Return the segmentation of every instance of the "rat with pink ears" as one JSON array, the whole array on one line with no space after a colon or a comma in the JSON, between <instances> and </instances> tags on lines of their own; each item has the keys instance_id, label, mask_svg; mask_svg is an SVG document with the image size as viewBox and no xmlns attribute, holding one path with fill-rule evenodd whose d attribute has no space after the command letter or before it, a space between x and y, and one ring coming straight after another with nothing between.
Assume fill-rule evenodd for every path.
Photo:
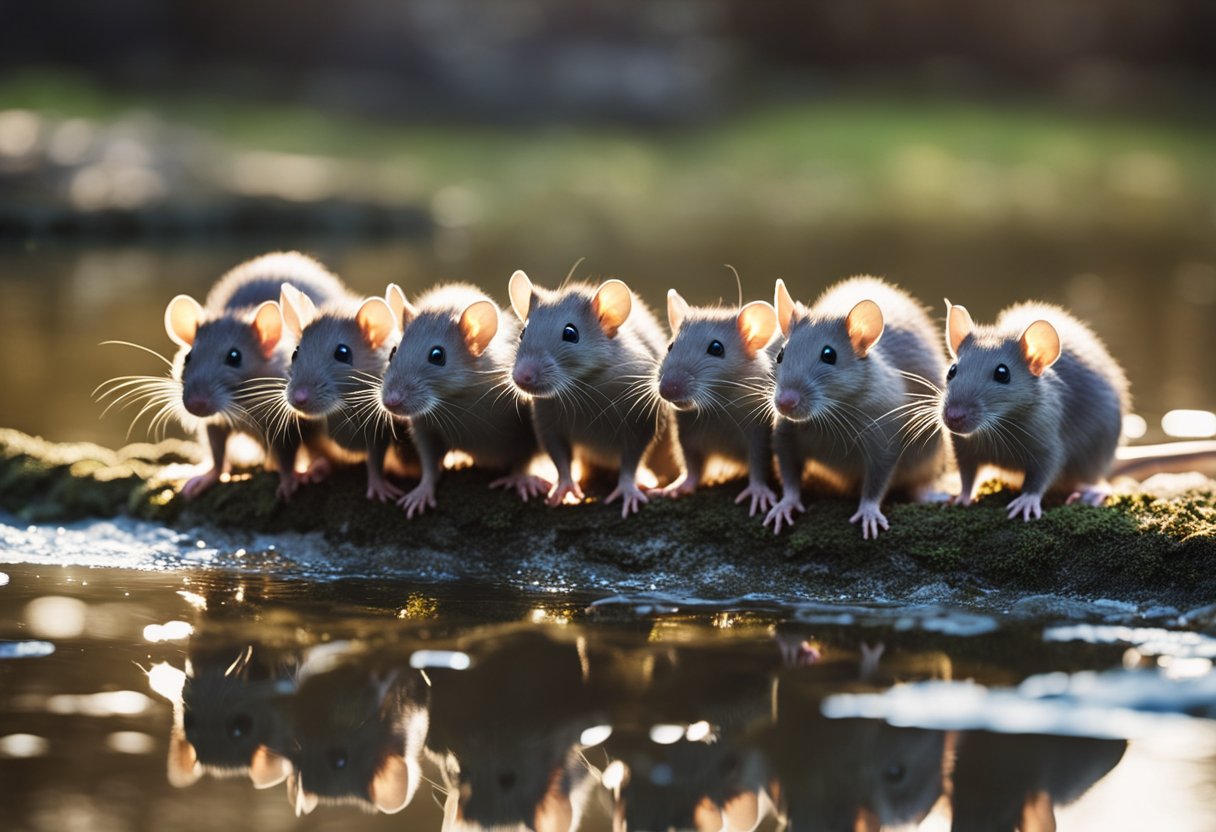
<instances>
[{"instance_id":1,"label":"rat with pink ears","mask_svg":"<svg viewBox=\"0 0 1216 832\"><path fill-rule=\"evenodd\" d=\"M827 289L810 308L794 301L782 281L777 280L775 306L786 341L777 359L772 403L779 417L772 436L783 488L782 498L764 519L778 533L783 525L792 525L794 513L804 511L800 493L804 468L808 461L844 491L861 494L858 509L849 522L862 524L863 538L874 538L889 525L879 506L890 487L915 491L929 484L940 471L943 447L940 431L917 408L944 373L944 360L926 309L907 293L875 277L849 278Z\"/></svg>"},{"instance_id":2,"label":"rat with pink ears","mask_svg":"<svg viewBox=\"0 0 1216 832\"><path fill-rule=\"evenodd\" d=\"M682 476L666 487L650 493L675 498L695 491L702 479L707 462L712 456L747 465L749 484L736 498L736 504L750 499L750 514L766 513L777 498L767 483L772 472L771 417L766 403L776 349L768 349L778 328L776 311L769 303L757 300L738 309L719 307L692 307L672 288L668 293L668 321L674 337L656 374L659 395L676 409L679 444L685 467Z\"/></svg>"},{"instance_id":3,"label":"rat with pink ears","mask_svg":"<svg viewBox=\"0 0 1216 832\"><path fill-rule=\"evenodd\" d=\"M558 480L546 499L550 505L560 505L568 495L582 500L583 492L571 473L575 451L592 464L619 469L618 484L604 502L622 501L622 518L638 511L649 499L637 483L637 472L648 450L666 440L667 404L649 396L655 367L664 349L663 333L655 317L622 281L610 278L597 286L580 282L568 283L556 291L534 286L523 271L516 271L510 279L509 292L513 308L523 324L510 377L521 396L531 401L537 438L557 468Z\"/></svg>"},{"instance_id":4,"label":"rat with pink ears","mask_svg":"<svg viewBox=\"0 0 1216 832\"><path fill-rule=\"evenodd\" d=\"M1009 472L1023 472L1022 493L1008 504L1008 515L1026 520L1042 516L1041 500L1048 490L1070 491L1070 500L1099 506L1109 494L1103 482L1114 460L1129 400L1128 385L1122 370L1095 334L1085 325L1060 307L1039 303L1021 303L1003 311L992 326L976 326L965 308L948 302L946 340L954 362L948 369L940 416L950 434L962 482L956 504L971 504L978 468L987 464Z\"/></svg>"}]
</instances>

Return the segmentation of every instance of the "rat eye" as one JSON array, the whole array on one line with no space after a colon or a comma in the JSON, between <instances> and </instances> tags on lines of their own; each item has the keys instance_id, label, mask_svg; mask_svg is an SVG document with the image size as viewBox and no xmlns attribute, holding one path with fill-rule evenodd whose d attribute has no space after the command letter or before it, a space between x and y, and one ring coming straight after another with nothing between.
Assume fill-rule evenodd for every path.
<instances>
[{"instance_id":1,"label":"rat eye","mask_svg":"<svg viewBox=\"0 0 1216 832\"><path fill-rule=\"evenodd\" d=\"M233 348L225 355L225 364L231 367L240 367L242 356L240 350Z\"/></svg>"},{"instance_id":2,"label":"rat eye","mask_svg":"<svg viewBox=\"0 0 1216 832\"><path fill-rule=\"evenodd\" d=\"M1009 369L1005 364L1000 364L995 368L993 376L994 380L1003 384L1008 384L1011 379L1011 374Z\"/></svg>"},{"instance_id":3,"label":"rat eye","mask_svg":"<svg viewBox=\"0 0 1216 832\"><path fill-rule=\"evenodd\" d=\"M353 354L350 347L344 344L338 344L334 352L334 359L342 363L349 364L353 364Z\"/></svg>"},{"instance_id":4,"label":"rat eye","mask_svg":"<svg viewBox=\"0 0 1216 832\"><path fill-rule=\"evenodd\" d=\"M885 767L882 773L883 779L889 783L896 784L902 781L906 774L906 767L900 763L892 763Z\"/></svg>"},{"instance_id":5,"label":"rat eye","mask_svg":"<svg viewBox=\"0 0 1216 832\"><path fill-rule=\"evenodd\" d=\"M298 356L299 350L298 346L293 349L291 357L291 362L294 364Z\"/></svg>"},{"instance_id":6,"label":"rat eye","mask_svg":"<svg viewBox=\"0 0 1216 832\"><path fill-rule=\"evenodd\" d=\"M776 358L776 363L778 364L782 363L785 351L784 346L779 351Z\"/></svg>"},{"instance_id":7,"label":"rat eye","mask_svg":"<svg viewBox=\"0 0 1216 832\"><path fill-rule=\"evenodd\" d=\"M428 362L437 366L444 366L446 362L446 355L443 347L436 345L431 348L428 355Z\"/></svg>"},{"instance_id":8,"label":"rat eye","mask_svg":"<svg viewBox=\"0 0 1216 832\"><path fill-rule=\"evenodd\" d=\"M821 352L821 358L822 362L832 365L836 363L837 356L834 348L830 346L825 346Z\"/></svg>"},{"instance_id":9,"label":"rat eye","mask_svg":"<svg viewBox=\"0 0 1216 832\"><path fill-rule=\"evenodd\" d=\"M395 356L397 352L397 346L394 346L390 351L388 360L391 362Z\"/></svg>"},{"instance_id":10,"label":"rat eye","mask_svg":"<svg viewBox=\"0 0 1216 832\"><path fill-rule=\"evenodd\" d=\"M953 363L949 368L946 377L947 381L951 380L957 375L958 367L957 363Z\"/></svg>"},{"instance_id":11,"label":"rat eye","mask_svg":"<svg viewBox=\"0 0 1216 832\"><path fill-rule=\"evenodd\" d=\"M717 339L711 341L707 349L708 354L715 357L724 357L724 345Z\"/></svg>"},{"instance_id":12,"label":"rat eye","mask_svg":"<svg viewBox=\"0 0 1216 832\"><path fill-rule=\"evenodd\" d=\"M190 363L192 355L192 350L186 353L183 360L183 366L187 365Z\"/></svg>"},{"instance_id":13,"label":"rat eye","mask_svg":"<svg viewBox=\"0 0 1216 832\"><path fill-rule=\"evenodd\" d=\"M346 752L340 749L330 749L327 754L328 760L331 767L335 770L339 770L343 769L347 766L348 760Z\"/></svg>"},{"instance_id":14,"label":"rat eye","mask_svg":"<svg viewBox=\"0 0 1216 832\"><path fill-rule=\"evenodd\" d=\"M579 343L579 333L577 328L572 324L568 324L563 328L562 335L562 340L571 343Z\"/></svg>"},{"instance_id":15,"label":"rat eye","mask_svg":"<svg viewBox=\"0 0 1216 832\"><path fill-rule=\"evenodd\" d=\"M238 739L248 735L253 730L253 725L251 717L245 714L238 714L227 722L226 728L228 736L233 739Z\"/></svg>"}]
</instances>

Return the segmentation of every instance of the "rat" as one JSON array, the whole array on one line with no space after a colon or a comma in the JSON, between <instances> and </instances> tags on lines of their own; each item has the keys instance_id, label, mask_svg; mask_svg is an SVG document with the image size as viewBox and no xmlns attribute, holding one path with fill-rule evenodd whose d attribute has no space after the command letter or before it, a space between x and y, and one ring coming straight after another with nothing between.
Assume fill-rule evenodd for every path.
<instances>
[{"instance_id":1,"label":"rat","mask_svg":"<svg viewBox=\"0 0 1216 832\"><path fill-rule=\"evenodd\" d=\"M385 477L385 462L394 437L391 421L381 416L376 392L388 361L397 327L390 304L380 297L361 299L347 292L341 298L319 307L290 284L282 284L281 302L285 327L299 341L291 360L284 398L301 419L324 425L326 436L345 453L365 457L368 475L367 499L383 501L400 499L404 492Z\"/></svg>"},{"instance_id":2,"label":"rat","mask_svg":"<svg viewBox=\"0 0 1216 832\"><path fill-rule=\"evenodd\" d=\"M597 286L583 282L569 283L554 291L535 286L523 271L516 271L508 282L512 308L523 323L511 377L522 397L531 401L537 438L557 468L558 480L548 494L548 505L560 505L569 494L581 500L584 494L572 475L573 452L578 449L594 464L619 467L618 484L604 502L622 501L622 518L636 512L649 500L636 481L638 468L652 443L656 452L666 439L667 404L648 395L655 367L665 347L662 331L652 312L619 279L609 279Z\"/></svg>"},{"instance_id":3,"label":"rat","mask_svg":"<svg viewBox=\"0 0 1216 832\"><path fill-rule=\"evenodd\" d=\"M1103 481L1114 460L1130 398L1125 374L1096 335L1086 325L1058 306L1031 302L1017 304L1003 311L992 326L975 326L966 308L947 302L946 342L954 362L948 369L940 414L953 444L962 486L955 503L967 505L972 501L978 468L986 463L1007 471L1024 472L1022 491L1007 507L1009 517L1041 518L1041 501L1047 490L1071 490L1069 500L1100 506L1109 494Z\"/></svg>"},{"instance_id":4,"label":"rat","mask_svg":"<svg viewBox=\"0 0 1216 832\"><path fill-rule=\"evenodd\" d=\"M431 289L410 305L397 285L389 286L390 304L403 328L402 340L392 349L380 393L380 404L389 414L408 421L410 434L421 461L422 475L419 485L398 501L410 518L436 505L435 491L447 450L466 452L479 465L506 470L508 475L491 483L491 487L515 488L523 501L547 493L552 484L526 472L538 449L531 418L531 409L509 394L509 373L520 326L512 319L503 320L498 306L476 287L466 284L452 284Z\"/></svg>"},{"instance_id":5,"label":"rat","mask_svg":"<svg viewBox=\"0 0 1216 832\"><path fill-rule=\"evenodd\" d=\"M718 307L690 307L674 288L667 293L668 319L673 337L656 375L659 395L675 408L678 438L685 469L679 480L650 493L673 498L694 492L700 483L709 457L718 456L748 465L748 486L736 497L736 504L750 499L750 515L767 512L777 498L766 482L772 469L771 420L765 403L774 355L767 348L778 328L776 311L767 301L754 301L737 310Z\"/></svg>"},{"instance_id":6,"label":"rat","mask_svg":"<svg viewBox=\"0 0 1216 832\"><path fill-rule=\"evenodd\" d=\"M341 281L312 258L294 251L263 255L231 269L212 287L203 306L187 294L176 295L167 305L164 318L167 334L179 347L170 372L180 388L182 424L198 422L204 427L213 467L187 481L181 492L187 499L196 497L217 483L225 470L227 441L233 432L247 433L260 442L279 471L278 497L288 500L303 479L295 475L295 460L302 440L311 441L313 433L289 423L278 409L264 406L266 390L282 385L295 339L285 329L277 300L285 283L313 303L326 303L346 293Z\"/></svg>"},{"instance_id":7,"label":"rat","mask_svg":"<svg viewBox=\"0 0 1216 832\"><path fill-rule=\"evenodd\" d=\"M860 276L845 280L827 289L809 309L793 300L782 280L777 280L775 296L779 323L787 339L778 356L772 401L779 417L772 437L783 487L782 500L765 516L764 525L792 525L794 512L805 511L800 496L803 469L808 459L850 489L860 490L860 503L850 522L860 522L865 540L890 527L879 506L890 487L917 488L930 482L939 472L943 448L940 432L925 426L926 416L916 408L943 375L945 363L927 310L906 292L876 277Z\"/></svg>"}]
</instances>

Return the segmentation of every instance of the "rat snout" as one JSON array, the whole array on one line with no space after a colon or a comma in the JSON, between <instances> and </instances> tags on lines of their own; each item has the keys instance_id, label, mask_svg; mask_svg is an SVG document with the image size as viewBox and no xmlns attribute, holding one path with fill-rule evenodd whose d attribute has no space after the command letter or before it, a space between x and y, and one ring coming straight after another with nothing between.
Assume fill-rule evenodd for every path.
<instances>
[{"instance_id":1,"label":"rat snout","mask_svg":"<svg viewBox=\"0 0 1216 832\"><path fill-rule=\"evenodd\" d=\"M673 371L663 375L660 380L659 387L659 393L662 398L679 407L691 405L691 378L686 372L678 371Z\"/></svg>"},{"instance_id":2,"label":"rat snout","mask_svg":"<svg viewBox=\"0 0 1216 832\"><path fill-rule=\"evenodd\" d=\"M974 428L973 410L965 404L949 403L943 407L943 421L950 430L957 433L966 433Z\"/></svg>"},{"instance_id":3,"label":"rat snout","mask_svg":"<svg viewBox=\"0 0 1216 832\"><path fill-rule=\"evenodd\" d=\"M512 379L518 387L526 392L532 392L539 386L540 378L540 369L537 363L531 360L522 360L517 362L513 370Z\"/></svg>"},{"instance_id":4,"label":"rat snout","mask_svg":"<svg viewBox=\"0 0 1216 832\"><path fill-rule=\"evenodd\" d=\"M308 405L311 399L312 395L310 388L303 386L292 388L289 395L289 400L292 405L298 407L304 407Z\"/></svg>"},{"instance_id":5,"label":"rat snout","mask_svg":"<svg viewBox=\"0 0 1216 832\"><path fill-rule=\"evenodd\" d=\"M201 394L192 394L184 398L183 404L186 410L191 414L197 417L204 418L215 414L215 408L209 396Z\"/></svg>"},{"instance_id":6,"label":"rat snout","mask_svg":"<svg viewBox=\"0 0 1216 832\"><path fill-rule=\"evenodd\" d=\"M398 390L390 390L386 389L382 391L381 397L382 405L388 410L399 415L405 400L403 394Z\"/></svg>"},{"instance_id":7,"label":"rat snout","mask_svg":"<svg viewBox=\"0 0 1216 832\"><path fill-rule=\"evenodd\" d=\"M777 409L783 416L791 416L798 408L801 402L801 396L797 391L789 388L782 388L777 391L774 402Z\"/></svg>"}]
</instances>

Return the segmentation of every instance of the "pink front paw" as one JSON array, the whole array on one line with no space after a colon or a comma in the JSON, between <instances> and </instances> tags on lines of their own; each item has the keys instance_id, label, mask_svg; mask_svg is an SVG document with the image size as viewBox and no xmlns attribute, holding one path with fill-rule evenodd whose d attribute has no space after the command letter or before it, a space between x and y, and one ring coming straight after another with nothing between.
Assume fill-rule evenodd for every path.
<instances>
[{"instance_id":1,"label":"pink front paw","mask_svg":"<svg viewBox=\"0 0 1216 832\"><path fill-rule=\"evenodd\" d=\"M1021 514L1024 522L1028 522L1032 516L1036 519L1041 518L1042 514L1041 501L1042 495L1023 493L1011 501L1007 508L1008 516L1011 520Z\"/></svg>"},{"instance_id":2,"label":"pink front paw","mask_svg":"<svg viewBox=\"0 0 1216 832\"><path fill-rule=\"evenodd\" d=\"M1108 500L1112 493L1110 488L1102 485L1084 486L1070 495L1067 499L1066 504L1071 505L1075 503L1096 507L1101 506Z\"/></svg>"},{"instance_id":3,"label":"pink front paw","mask_svg":"<svg viewBox=\"0 0 1216 832\"><path fill-rule=\"evenodd\" d=\"M331 462L327 457L319 456L311 460L306 471L298 475L298 479L301 484L314 484L319 483L326 479L332 473L333 467Z\"/></svg>"},{"instance_id":4,"label":"pink front paw","mask_svg":"<svg viewBox=\"0 0 1216 832\"><path fill-rule=\"evenodd\" d=\"M644 492L633 483L626 484L619 484L607 498L604 503L609 504L620 498L622 502L621 518L626 518L631 514L639 512L641 505L648 503L649 499Z\"/></svg>"},{"instance_id":5,"label":"pink front paw","mask_svg":"<svg viewBox=\"0 0 1216 832\"><path fill-rule=\"evenodd\" d=\"M524 474L514 474L497 479L490 483L490 489L514 489L523 502L528 502L531 498L545 495L552 489L553 484L541 477Z\"/></svg>"},{"instance_id":6,"label":"pink front paw","mask_svg":"<svg viewBox=\"0 0 1216 832\"><path fill-rule=\"evenodd\" d=\"M795 513L803 513L805 508L800 499L793 497L786 497L773 506L766 516L762 524L766 527L772 522L774 527L774 534L779 534L783 524L788 527L792 527Z\"/></svg>"},{"instance_id":7,"label":"pink front paw","mask_svg":"<svg viewBox=\"0 0 1216 832\"><path fill-rule=\"evenodd\" d=\"M289 502L298 489L303 480L292 472L279 472L279 483L276 490L276 497L280 500L285 503Z\"/></svg>"},{"instance_id":8,"label":"pink front paw","mask_svg":"<svg viewBox=\"0 0 1216 832\"><path fill-rule=\"evenodd\" d=\"M206 472L191 478L184 484L181 490L182 496L189 500L195 499L220 481L222 474L220 470L215 467Z\"/></svg>"},{"instance_id":9,"label":"pink front paw","mask_svg":"<svg viewBox=\"0 0 1216 832\"><path fill-rule=\"evenodd\" d=\"M399 487L382 477L370 477L366 494L367 499L383 503L396 501L403 497L404 491Z\"/></svg>"},{"instance_id":10,"label":"pink front paw","mask_svg":"<svg viewBox=\"0 0 1216 832\"><path fill-rule=\"evenodd\" d=\"M407 518L412 520L415 515L421 516L429 508L435 508L437 504L434 494L434 487L429 484L420 484L414 489L397 500L397 505L405 509Z\"/></svg>"},{"instance_id":11,"label":"pink front paw","mask_svg":"<svg viewBox=\"0 0 1216 832\"><path fill-rule=\"evenodd\" d=\"M763 483L751 483L735 498L735 504L739 504L750 498L749 516L755 516L758 512L767 513L772 506L776 504L777 498L775 492Z\"/></svg>"},{"instance_id":12,"label":"pink front paw","mask_svg":"<svg viewBox=\"0 0 1216 832\"><path fill-rule=\"evenodd\" d=\"M881 511L878 503L863 501L859 506L858 510L850 519L850 523L856 523L860 521L863 532L863 539L877 539L880 526L884 530L889 530L889 523Z\"/></svg>"},{"instance_id":13,"label":"pink front paw","mask_svg":"<svg viewBox=\"0 0 1216 832\"><path fill-rule=\"evenodd\" d=\"M658 488L650 489L646 492L649 496L674 499L694 493L697 487L697 482L687 477L683 477L670 484L662 488Z\"/></svg>"},{"instance_id":14,"label":"pink front paw","mask_svg":"<svg viewBox=\"0 0 1216 832\"><path fill-rule=\"evenodd\" d=\"M576 502L580 502L584 499L584 495L578 484L572 480L559 480L559 482L552 487L546 499L546 504L551 507L560 505L565 502L568 495L574 497Z\"/></svg>"},{"instance_id":15,"label":"pink front paw","mask_svg":"<svg viewBox=\"0 0 1216 832\"><path fill-rule=\"evenodd\" d=\"M950 498L948 502L950 506L960 506L964 507L969 506L974 502L970 494L965 494L961 493Z\"/></svg>"}]
</instances>

